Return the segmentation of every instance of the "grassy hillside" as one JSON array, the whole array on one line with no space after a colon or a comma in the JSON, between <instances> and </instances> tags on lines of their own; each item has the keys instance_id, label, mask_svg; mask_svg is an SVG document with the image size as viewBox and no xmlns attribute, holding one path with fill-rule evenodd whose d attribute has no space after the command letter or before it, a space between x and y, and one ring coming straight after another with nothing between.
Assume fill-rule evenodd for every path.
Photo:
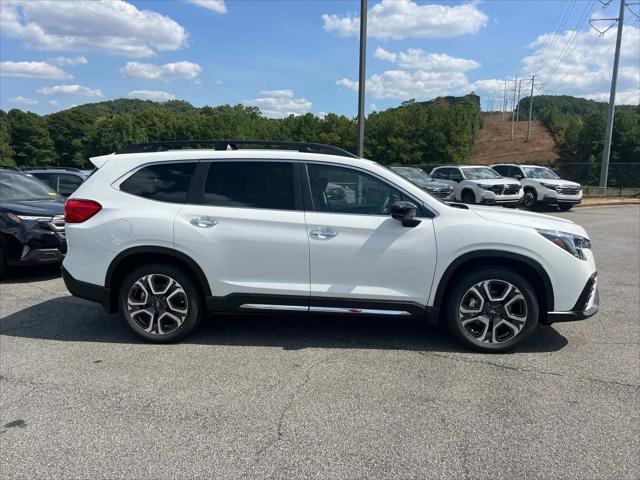
<instances>
[{"instance_id":1,"label":"grassy hillside","mask_svg":"<svg viewBox=\"0 0 640 480\"><path fill-rule=\"evenodd\" d=\"M507 117L507 121L503 121L501 113L489 114L485 113L482 118L483 122L471 156L471 163L481 164L502 163L525 163L532 164L553 165L559 158L555 140L548 128L541 122L537 120L532 122L532 132L530 142L526 143L527 121L516 122L514 130L514 140L510 142L511 123Z\"/></svg>"}]
</instances>

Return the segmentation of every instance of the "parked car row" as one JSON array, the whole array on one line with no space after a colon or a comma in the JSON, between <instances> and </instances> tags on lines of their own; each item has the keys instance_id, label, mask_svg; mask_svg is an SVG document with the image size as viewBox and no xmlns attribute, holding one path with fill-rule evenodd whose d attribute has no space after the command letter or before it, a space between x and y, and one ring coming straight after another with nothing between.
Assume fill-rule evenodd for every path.
<instances>
[{"instance_id":1,"label":"parked car row","mask_svg":"<svg viewBox=\"0 0 640 480\"><path fill-rule=\"evenodd\" d=\"M514 206L522 204L528 208L533 208L541 204L556 205L562 210L568 210L581 201L583 193L580 184L564 180L547 167L539 166L508 164L497 164L489 166L466 166L453 165L434 168L430 175L418 167L390 167L397 173L411 181L429 193L445 201L453 201L471 204Z\"/></svg>"}]
</instances>

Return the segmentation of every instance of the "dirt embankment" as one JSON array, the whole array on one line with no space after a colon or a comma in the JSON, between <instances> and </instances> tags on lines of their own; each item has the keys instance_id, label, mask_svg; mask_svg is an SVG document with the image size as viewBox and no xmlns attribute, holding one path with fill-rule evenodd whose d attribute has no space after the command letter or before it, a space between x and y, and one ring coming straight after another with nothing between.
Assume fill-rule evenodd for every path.
<instances>
[{"instance_id":1,"label":"dirt embankment","mask_svg":"<svg viewBox=\"0 0 640 480\"><path fill-rule=\"evenodd\" d=\"M559 156L556 150L556 145L552 135L546 127L539 121L532 122L532 132L530 141L526 143L527 127L527 121L522 120L515 123L513 142L509 140L511 129L510 119L503 121L501 113L484 113L483 118L483 126L479 134L469 163L484 165L494 163L522 163L546 165L552 165L558 160Z\"/></svg>"}]
</instances>

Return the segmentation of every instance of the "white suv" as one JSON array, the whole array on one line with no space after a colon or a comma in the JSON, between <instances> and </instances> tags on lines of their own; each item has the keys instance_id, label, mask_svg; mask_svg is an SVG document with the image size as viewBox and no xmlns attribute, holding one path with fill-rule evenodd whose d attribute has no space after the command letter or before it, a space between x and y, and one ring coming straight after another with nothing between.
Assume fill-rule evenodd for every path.
<instances>
[{"instance_id":1,"label":"white suv","mask_svg":"<svg viewBox=\"0 0 640 480\"><path fill-rule=\"evenodd\" d=\"M523 184L524 196L523 202L526 207L532 208L539 204L548 204L557 205L562 210L569 210L576 204L580 203L583 195L581 185L577 183L563 180L549 168L541 166L506 164L496 164L491 167L505 177L510 177L519 180Z\"/></svg>"},{"instance_id":2,"label":"white suv","mask_svg":"<svg viewBox=\"0 0 640 480\"><path fill-rule=\"evenodd\" d=\"M119 311L133 331L144 339L160 343L180 340L195 328L207 312L306 312L354 315L412 316L447 325L456 337L472 348L491 352L508 350L528 338L539 324L588 318L598 310L595 264L586 232L573 222L539 214L477 206L447 205L387 168L330 146L277 142L282 149L236 149L246 143L254 147L261 142L210 142L214 149L174 149L185 143L172 142L130 146L121 153L91 158L97 170L68 200L65 207L68 250L63 266L63 279L72 294L101 303L108 312ZM340 186L345 194L327 195L329 185Z\"/></svg>"},{"instance_id":3,"label":"white suv","mask_svg":"<svg viewBox=\"0 0 640 480\"><path fill-rule=\"evenodd\" d=\"M454 186L454 194L457 201L470 204L479 204L513 206L519 205L522 201L523 191L519 181L511 178L504 178L491 168L484 166L442 166L432 170L431 175L435 180L448 181Z\"/></svg>"}]
</instances>

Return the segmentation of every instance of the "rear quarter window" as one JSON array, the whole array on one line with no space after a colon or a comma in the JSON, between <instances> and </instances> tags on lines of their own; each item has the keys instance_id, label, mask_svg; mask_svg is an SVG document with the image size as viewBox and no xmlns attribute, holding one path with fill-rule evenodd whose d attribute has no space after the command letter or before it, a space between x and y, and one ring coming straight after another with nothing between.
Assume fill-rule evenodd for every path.
<instances>
[{"instance_id":1,"label":"rear quarter window","mask_svg":"<svg viewBox=\"0 0 640 480\"><path fill-rule=\"evenodd\" d=\"M179 203L185 203L191 179L195 169L197 162L181 162L179 163L165 163L144 167L136 172L120 184L120 190L134 195L162 202Z\"/></svg>"}]
</instances>

